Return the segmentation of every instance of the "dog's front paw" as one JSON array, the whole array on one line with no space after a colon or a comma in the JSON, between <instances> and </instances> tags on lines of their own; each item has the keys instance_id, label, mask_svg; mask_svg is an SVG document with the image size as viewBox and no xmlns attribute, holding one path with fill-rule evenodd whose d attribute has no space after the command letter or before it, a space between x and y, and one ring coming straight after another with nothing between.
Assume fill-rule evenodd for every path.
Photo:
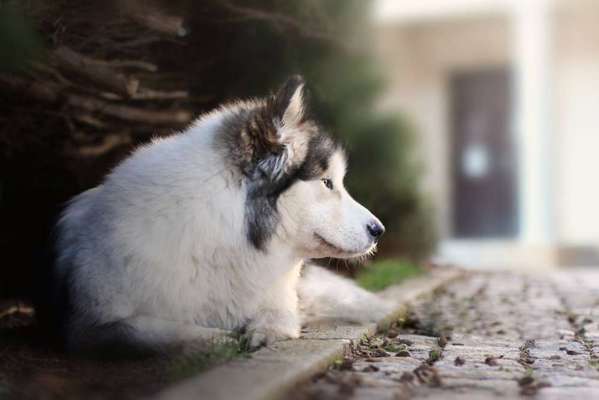
<instances>
[{"instance_id":1,"label":"dog's front paw","mask_svg":"<svg viewBox=\"0 0 599 400\"><path fill-rule=\"evenodd\" d=\"M250 325L245 336L246 342L251 351L263 346L268 346L277 341L299 338L300 334L300 326L298 318L292 317L285 318L261 318Z\"/></svg>"},{"instance_id":2,"label":"dog's front paw","mask_svg":"<svg viewBox=\"0 0 599 400\"><path fill-rule=\"evenodd\" d=\"M250 351L255 350L263 346L268 346L275 342L278 339L276 335L270 332L252 331L253 332L248 332L246 342Z\"/></svg>"},{"instance_id":3,"label":"dog's front paw","mask_svg":"<svg viewBox=\"0 0 599 400\"><path fill-rule=\"evenodd\" d=\"M246 337L246 343L250 350L255 350L263 346L269 346L278 341L299 338L300 331L298 327L297 331L292 333L288 332L285 333L271 329L252 330L247 332Z\"/></svg>"}]
</instances>

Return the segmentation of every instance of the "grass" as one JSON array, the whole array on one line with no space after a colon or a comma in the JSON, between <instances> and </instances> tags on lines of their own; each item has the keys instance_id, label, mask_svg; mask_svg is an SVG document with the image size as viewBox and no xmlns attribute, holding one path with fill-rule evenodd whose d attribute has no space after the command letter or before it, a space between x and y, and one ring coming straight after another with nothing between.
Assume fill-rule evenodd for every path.
<instances>
[{"instance_id":1,"label":"grass","mask_svg":"<svg viewBox=\"0 0 599 400\"><path fill-rule=\"evenodd\" d=\"M429 353L428 363L431 364L435 363L436 362L441 359L441 352L438 350L431 350Z\"/></svg>"},{"instance_id":2,"label":"grass","mask_svg":"<svg viewBox=\"0 0 599 400\"><path fill-rule=\"evenodd\" d=\"M1 383L0 384L0 399L8 399L9 397L10 391L8 387Z\"/></svg>"},{"instance_id":3,"label":"grass","mask_svg":"<svg viewBox=\"0 0 599 400\"><path fill-rule=\"evenodd\" d=\"M199 352L197 354L179 357L172 362L168 371L169 378L174 381L184 379L230 360L241 357L247 357L249 353L245 345L240 342L233 341L215 344L209 351Z\"/></svg>"},{"instance_id":4,"label":"grass","mask_svg":"<svg viewBox=\"0 0 599 400\"><path fill-rule=\"evenodd\" d=\"M389 259L374 263L359 273L356 279L357 283L362 287L368 290L375 291L379 291L384 289L389 286L399 283L405 280L422 274L423 270L419 267L407 261L393 259Z\"/></svg>"}]
</instances>

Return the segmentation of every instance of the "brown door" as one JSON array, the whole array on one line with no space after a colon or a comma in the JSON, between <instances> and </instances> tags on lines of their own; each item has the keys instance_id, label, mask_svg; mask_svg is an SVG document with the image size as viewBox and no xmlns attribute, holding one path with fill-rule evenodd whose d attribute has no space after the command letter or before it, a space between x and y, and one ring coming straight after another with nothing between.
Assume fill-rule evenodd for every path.
<instances>
[{"instance_id":1,"label":"brown door","mask_svg":"<svg viewBox=\"0 0 599 400\"><path fill-rule=\"evenodd\" d=\"M507 69L495 69L457 74L452 77L450 86L451 96L453 207L453 235L457 238L508 238L516 235L518 226L517 211L516 153L510 129L511 114L511 90L510 75Z\"/></svg>"}]
</instances>

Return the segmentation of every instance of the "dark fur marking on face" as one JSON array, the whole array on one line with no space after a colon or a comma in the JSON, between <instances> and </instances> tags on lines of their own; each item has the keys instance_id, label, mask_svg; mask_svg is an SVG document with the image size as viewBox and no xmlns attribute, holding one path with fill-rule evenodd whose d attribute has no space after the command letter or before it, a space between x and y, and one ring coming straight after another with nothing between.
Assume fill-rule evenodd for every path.
<instances>
[{"instance_id":1,"label":"dark fur marking on face","mask_svg":"<svg viewBox=\"0 0 599 400\"><path fill-rule=\"evenodd\" d=\"M328 169L331 156L337 151L341 149L340 145L331 137L321 132L319 135L312 137L309 143L307 155L298 172L298 179L305 180L311 180L319 177Z\"/></svg>"},{"instance_id":2,"label":"dark fur marking on face","mask_svg":"<svg viewBox=\"0 0 599 400\"><path fill-rule=\"evenodd\" d=\"M302 134L301 140L308 140L307 154L301 159L290 159L284 143L280 143L280 128L283 117L288 110L293 96L303 85L303 78L293 76L277 93L266 100L240 105L225 117L218 144L225 149L228 161L240 171L247 188L245 215L248 240L258 249L264 250L266 244L275 231L280 218L277 206L278 197L299 180L310 180L320 177L328 167L330 158L340 147L334 140L320 129L315 122L306 118L303 110L295 128Z\"/></svg>"},{"instance_id":3,"label":"dark fur marking on face","mask_svg":"<svg viewBox=\"0 0 599 400\"><path fill-rule=\"evenodd\" d=\"M249 240L259 249L264 249L264 245L274 232L279 221L279 215L277 207L277 202L280 195L299 180L310 180L319 178L327 170L330 159L335 151L340 149L339 145L330 137L320 133L310 139L307 156L301 164L293 168L276 180L269 181L262 179L248 181L248 189L246 201L246 220Z\"/></svg>"}]
</instances>

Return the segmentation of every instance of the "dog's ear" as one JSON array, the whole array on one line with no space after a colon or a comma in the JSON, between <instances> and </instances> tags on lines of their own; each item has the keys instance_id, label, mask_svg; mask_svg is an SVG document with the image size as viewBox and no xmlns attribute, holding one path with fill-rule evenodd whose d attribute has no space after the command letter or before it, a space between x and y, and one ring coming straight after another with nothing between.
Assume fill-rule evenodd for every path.
<instances>
[{"instance_id":1,"label":"dog's ear","mask_svg":"<svg viewBox=\"0 0 599 400\"><path fill-rule=\"evenodd\" d=\"M309 140L309 133L300 127L305 120L304 88L305 84L304 79L297 74L288 79L276 93L268 98L265 109L248 125L257 127L259 134L255 136L259 139L254 142L254 148L258 167L254 172L260 172L261 176L274 180L280 178L289 168L299 165L305 157Z\"/></svg>"},{"instance_id":2,"label":"dog's ear","mask_svg":"<svg viewBox=\"0 0 599 400\"><path fill-rule=\"evenodd\" d=\"M282 128L292 128L297 126L303 121L305 114L305 105L304 101L305 89L305 80L299 75L293 75L282 85L275 95L271 98L269 103L270 111L275 119L279 121Z\"/></svg>"}]
</instances>

